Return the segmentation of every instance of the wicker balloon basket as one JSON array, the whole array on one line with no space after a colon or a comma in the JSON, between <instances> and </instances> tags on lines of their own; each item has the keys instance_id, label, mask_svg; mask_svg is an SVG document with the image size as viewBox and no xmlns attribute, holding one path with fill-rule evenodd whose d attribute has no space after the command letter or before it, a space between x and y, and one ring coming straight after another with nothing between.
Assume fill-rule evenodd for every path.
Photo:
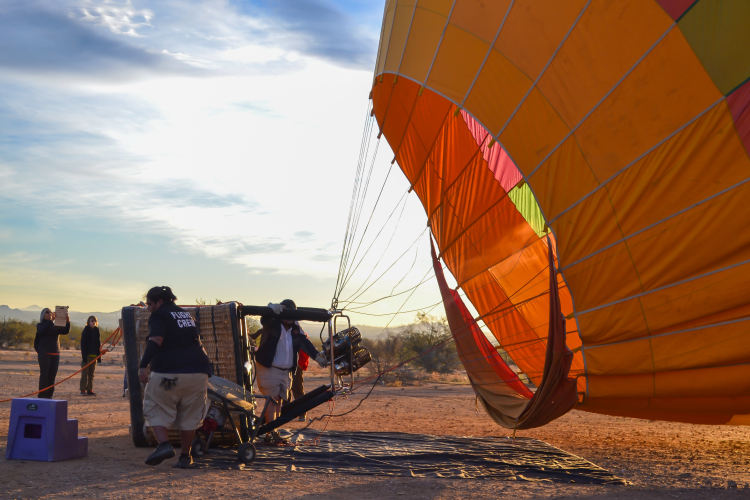
<instances>
[{"instance_id":1,"label":"wicker balloon basket","mask_svg":"<svg viewBox=\"0 0 750 500\"><path fill-rule=\"evenodd\" d=\"M252 394L252 388L244 365L249 359L247 332L245 324L240 315L240 306L236 301L213 306L197 306L183 307L193 318L198 326L202 343L211 363L213 374L237 383ZM150 429L146 427L143 415L143 397L145 386L138 379L138 365L147 344L149 311L145 307L129 306L122 309L122 321L121 325L126 357L126 374L128 382L131 423L130 429L134 444L139 447L156 445L156 441ZM179 433L176 429L169 429L169 440L174 444L180 444ZM235 424L246 434L246 422L237 417ZM234 445L236 440L231 431L225 437L228 445ZM223 433L219 433L217 445L221 443ZM231 430L231 425L227 421L226 428Z\"/></svg>"}]
</instances>

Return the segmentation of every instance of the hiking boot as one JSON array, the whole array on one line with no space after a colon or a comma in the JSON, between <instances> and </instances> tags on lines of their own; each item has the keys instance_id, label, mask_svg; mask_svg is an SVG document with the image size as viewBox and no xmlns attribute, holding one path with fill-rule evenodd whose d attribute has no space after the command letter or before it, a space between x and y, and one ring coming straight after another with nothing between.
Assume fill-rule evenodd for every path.
<instances>
[{"instance_id":1,"label":"hiking boot","mask_svg":"<svg viewBox=\"0 0 750 500\"><path fill-rule=\"evenodd\" d=\"M180 468L184 469L188 468L192 468L193 464L192 455L182 454L179 456L178 463L172 467L176 468Z\"/></svg>"},{"instance_id":2,"label":"hiking boot","mask_svg":"<svg viewBox=\"0 0 750 500\"><path fill-rule=\"evenodd\" d=\"M175 452L173 446L169 442L165 442L158 445L154 452L146 459L145 464L153 466L160 464L163 460L175 457Z\"/></svg>"},{"instance_id":3,"label":"hiking boot","mask_svg":"<svg viewBox=\"0 0 750 500\"><path fill-rule=\"evenodd\" d=\"M96 393L92 391L87 391L87 395L90 396L96 396Z\"/></svg>"}]
</instances>

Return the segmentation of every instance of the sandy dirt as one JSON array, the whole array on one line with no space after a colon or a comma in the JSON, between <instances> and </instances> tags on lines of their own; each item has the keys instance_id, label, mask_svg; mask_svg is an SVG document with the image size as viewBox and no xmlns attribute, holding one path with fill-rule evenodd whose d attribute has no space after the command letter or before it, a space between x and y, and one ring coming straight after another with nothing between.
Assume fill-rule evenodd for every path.
<instances>
[{"instance_id":1,"label":"sandy dirt","mask_svg":"<svg viewBox=\"0 0 750 500\"><path fill-rule=\"evenodd\" d=\"M641 499L750 498L750 427L703 426L602 416L575 411L541 429L519 432L519 436L535 437L594 462L632 483L627 486L580 485L542 482L424 478L393 478L328 474L278 473L232 470L180 470L172 468L173 460L152 468L142 462L151 450L134 447L128 433L129 406L122 394L123 370L118 352L97 367L93 398L78 395L78 376L56 388L55 399L69 399L69 418L78 418L80 434L89 438L88 458L54 463L0 460L0 498L227 498L244 497L277 499L296 498L362 499L391 498L457 499L474 498ZM328 430L393 431L445 435L504 436L509 433L495 424L481 410L476 413L473 391L466 385L429 384L413 387L377 387L356 412L329 422ZM34 391L39 377L34 352L0 351L0 400ZM79 352L63 352L58 380L79 369ZM10 410L9 402L0 404L0 452L4 457ZM337 404L336 413L355 406L358 396ZM306 380L307 388L317 387L324 379L318 375ZM313 428L323 429L324 423L315 422ZM313 417L328 412L318 408Z\"/></svg>"}]
</instances>

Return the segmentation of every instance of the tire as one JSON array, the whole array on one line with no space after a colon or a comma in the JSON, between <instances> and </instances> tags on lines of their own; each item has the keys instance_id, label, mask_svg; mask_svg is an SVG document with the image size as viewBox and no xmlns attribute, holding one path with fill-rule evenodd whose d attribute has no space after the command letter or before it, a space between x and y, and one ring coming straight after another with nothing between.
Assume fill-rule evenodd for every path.
<instances>
[{"instance_id":1,"label":"tire","mask_svg":"<svg viewBox=\"0 0 750 500\"><path fill-rule=\"evenodd\" d=\"M248 442L240 445L237 452L238 458L239 461L246 464L249 464L253 462L256 456L256 448L252 443Z\"/></svg>"},{"instance_id":2,"label":"tire","mask_svg":"<svg viewBox=\"0 0 750 500\"><path fill-rule=\"evenodd\" d=\"M130 408L131 438L136 447L149 447L154 445L149 440L143 415L142 386L138 379L139 361L140 357L137 348L137 322L135 318L135 311L138 307L123 307L122 314L123 349L126 354L126 371L129 389L127 394Z\"/></svg>"},{"instance_id":3,"label":"tire","mask_svg":"<svg viewBox=\"0 0 750 500\"><path fill-rule=\"evenodd\" d=\"M201 438L195 438L192 443L191 448L191 453L193 457L201 457L205 455L207 451L207 447L205 441Z\"/></svg>"}]
</instances>

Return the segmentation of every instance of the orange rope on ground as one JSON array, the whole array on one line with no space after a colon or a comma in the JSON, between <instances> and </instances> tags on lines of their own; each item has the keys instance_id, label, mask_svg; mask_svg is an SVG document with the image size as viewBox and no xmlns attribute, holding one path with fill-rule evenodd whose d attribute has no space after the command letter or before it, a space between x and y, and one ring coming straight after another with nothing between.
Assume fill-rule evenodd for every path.
<instances>
[{"instance_id":1,"label":"orange rope on ground","mask_svg":"<svg viewBox=\"0 0 750 500\"><path fill-rule=\"evenodd\" d=\"M323 429L318 436L310 440L305 441L300 444L303 446L318 446L320 438L326 430L331 420L330 416L333 412L335 408L335 403L332 399L328 401L329 407L329 414L327 415L328 419Z\"/></svg>"},{"instance_id":2,"label":"orange rope on ground","mask_svg":"<svg viewBox=\"0 0 750 500\"><path fill-rule=\"evenodd\" d=\"M24 398L38 394L62 383L68 380L81 372L92 364L97 362L107 352L102 353L93 360L74 373L56 383L48 387L29 394L16 397L19 398ZM113 349L122 337L122 333L119 327L114 330L110 336L100 345L104 346L108 341ZM0 403L9 402L17 398L10 398L8 399L0 400ZM116 335L117 335L116 339L112 342L109 341Z\"/></svg>"}]
</instances>

